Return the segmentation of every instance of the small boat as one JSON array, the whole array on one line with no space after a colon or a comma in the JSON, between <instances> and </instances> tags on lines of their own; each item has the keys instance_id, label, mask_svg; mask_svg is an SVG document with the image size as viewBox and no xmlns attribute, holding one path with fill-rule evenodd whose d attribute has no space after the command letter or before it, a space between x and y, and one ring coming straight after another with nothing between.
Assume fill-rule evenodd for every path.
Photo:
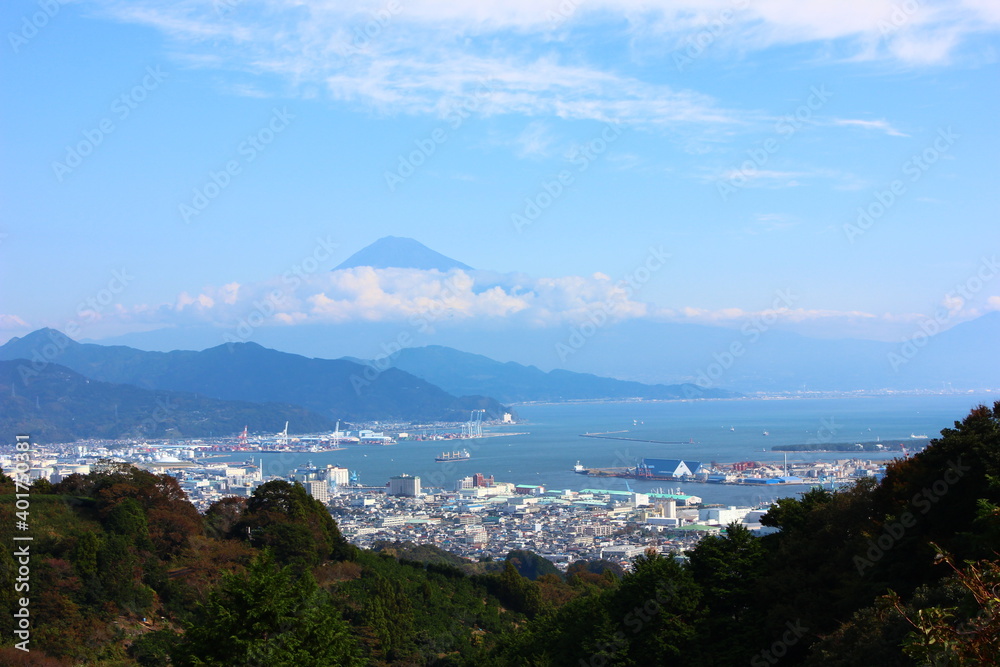
<instances>
[{"instance_id":1,"label":"small boat","mask_svg":"<svg viewBox=\"0 0 1000 667\"><path fill-rule=\"evenodd\" d=\"M769 436L769 432L765 430L762 434L764 436Z\"/></svg>"},{"instance_id":2,"label":"small boat","mask_svg":"<svg viewBox=\"0 0 1000 667\"><path fill-rule=\"evenodd\" d=\"M448 462L463 461L471 459L471 453L467 450L460 450L462 451L446 452L442 452L439 456L435 458L435 462Z\"/></svg>"}]
</instances>

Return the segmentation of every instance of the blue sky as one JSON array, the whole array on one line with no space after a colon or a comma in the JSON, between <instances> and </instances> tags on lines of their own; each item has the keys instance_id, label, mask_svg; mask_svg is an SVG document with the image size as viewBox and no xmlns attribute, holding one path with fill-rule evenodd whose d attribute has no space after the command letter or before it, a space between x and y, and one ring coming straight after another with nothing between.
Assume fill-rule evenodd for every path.
<instances>
[{"instance_id":1,"label":"blue sky","mask_svg":"<svg viewBox=\"0 0 1000 667\"><path fill-rule=\"evenodd\" d=\"M467 320L512 319L527 326L561 326L611 298L623 301L615 316L738 326L762 311L777 308L778 326L811 335L899 340L934 313L946 312L946 327L1000 308L1000 286L991 263L998 248L998 38L1000 6L993 2L594 1L437 3L426 0L307 3L274 0L58 1L3 3L0 241L0 339L74 322L82 339L193 325L231 328L268 290L284 290L268 325L407 321L440 300ZM453 281L432 272L328 272L350 254L384 235L408 236L483 271ZM651 254L668 258L624 296L621 281L648 264Z\"/></svg>"}]
</instances>

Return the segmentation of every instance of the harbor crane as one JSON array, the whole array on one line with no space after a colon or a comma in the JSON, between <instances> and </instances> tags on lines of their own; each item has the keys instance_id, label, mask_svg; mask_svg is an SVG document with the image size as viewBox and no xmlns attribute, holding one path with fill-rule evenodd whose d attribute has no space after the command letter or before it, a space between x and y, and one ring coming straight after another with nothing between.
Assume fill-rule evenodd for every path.
<instances>
[{"instance_id":1,"label":"harbor crane","mask_svg":"<svg viewBox=\"0 0 1000 667\"><path fill-rule=\"evenodd\" d=\"M482 420L485 413L484 409L470 411L470 419L465 425L463 432L469 438L475 438L482 437Z\"/></svg>"},{"instance_id":2,"label":"harbor crane","mask_svg":"<svg viewBox=\"0 0 1000 667\"><path fill-rule=\"evenodd\" d=\"M283 431L277 434L277 443L286 446L289 444L288 427L289 423L287 420Z\"/></svg>"}]
</instances>

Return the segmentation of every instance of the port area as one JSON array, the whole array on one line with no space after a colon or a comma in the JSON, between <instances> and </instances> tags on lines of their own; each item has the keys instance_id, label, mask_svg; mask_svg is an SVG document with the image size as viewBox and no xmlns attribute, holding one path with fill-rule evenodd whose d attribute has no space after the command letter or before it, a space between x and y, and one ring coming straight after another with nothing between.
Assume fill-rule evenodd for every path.
<instances>
[{"instance_id":1,"label":"port area","mask_svg":"<svg viewBox=\"0 0 1000 667\"><path fill-rule=\"evenodd\" d=\"M526 435L530 435L530 432L486 432L479 434L470 436L470 435L459 433L449 433L413 434L406 440L413 441L419 441L423 442L427 441L472 440L502 437Z\"/></svg>"},{"instance_id":2,"label":"port area","mask_svg":"<svg viewBox=\"0 0 1000 667\"><path fill-rule=\"evenodd\" d=\"M622 467L618 468L590 468L583 474L594 477L611 477L654 481L691 482L769 486L778 485L790 486L795 485L816 485L820 481L816 479L811 480L800 478L790 479L774 477L768 478L746 475L724 475L720 477L704 473L697 473L693 475L672 476L668 475L659 475L641 472L637 473L635 468Z\"/></svg>"},{"instance_id":3,"label":"port area","mask_svg":"<svg viewBox=\"0 0 1000 667\"><path fill-rule=\"evenodd\" d=\"M593 477L610 477L654 481L763 486L793 486L842 485L867 477L878 477L884 473L885 461L874 461L855 458L847 458L833 461L793 462L774 462L744 461L728 464L713 462L707 465L691 461L652 459L644 459L639 465L627 467L586 468L578 465L575 472ZM667 470L673 470L676 474L668 474Z\"/></svg>"}]
</instances>

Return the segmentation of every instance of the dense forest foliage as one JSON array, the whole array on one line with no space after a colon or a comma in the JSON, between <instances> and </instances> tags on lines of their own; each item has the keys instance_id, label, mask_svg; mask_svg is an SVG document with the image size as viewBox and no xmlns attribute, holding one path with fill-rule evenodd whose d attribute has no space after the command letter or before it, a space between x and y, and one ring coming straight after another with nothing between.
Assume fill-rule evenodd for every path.
<instances>
[{"instance_id":1,"label":"dense forest foliage","mask_svg":"<svg viewBox=\"0 0 1000 667\"><path fill-rule=\"evenodd\" d=\"M384 543L367 552L347 544L328 510L298 486L277 480L261 485L250 498L226 498L199 515L173 478L111 463L52 485L41 480L31 486L31 590L15 592L18 567L11 548L16 515L14 482L0 478L0 612L5 620L0 659L2 665L602 665L965 665L1000 664L1000 402L976 409L915 456L891 462L882 482L863 481L844 491L815 490L777 502L762 521L780 531L758 538L736 524L680 557L647 551L627 573L607 562L573 563L564 575L534 553L512 551L504 562L471 563L427 545ZM31 653L17 649L12 624L19 597L31 598Z\"/></svg>"}]
</instances>

